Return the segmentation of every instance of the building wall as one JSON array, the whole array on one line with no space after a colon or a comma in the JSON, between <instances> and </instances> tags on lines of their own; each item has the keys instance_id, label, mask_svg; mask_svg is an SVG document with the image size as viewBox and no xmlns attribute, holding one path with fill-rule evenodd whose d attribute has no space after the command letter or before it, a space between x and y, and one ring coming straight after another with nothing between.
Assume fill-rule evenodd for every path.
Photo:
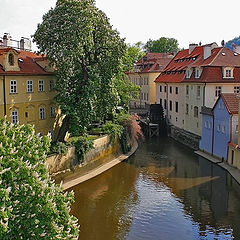
<instances>
[{"instance_id":1,"label":"building wall","mask_svg":"<svg viewBox=\"0 0 240 240\"><path fill-rule=\"evenodd\" d=\"M214 118L213 145L213 154L218 157L227 160L228 152L228 143L230 140L230 116L222 99L220 98L216 105L214 109Z\"/></svg>"},{"instance_id":2,"label":"building wall","mask_svg":"<svg viewBox=\"0 0 240 240\"><path fill-rule=\"evenodd\" d=\"M228 162L229 164L239 169L240 169L240 148L236 148L233 146L229 145Z\"/></svg>"},{"instance_id":3,"label":"building wall","mask_svg":"<svg viewBox=\"0 0 240 240\"><path fill-rule=\"evenodd\" d=\"M0 118L1 120L4 116L4 100L3 85L3 78L4 77L0 76Z\"/></svg>"},{"instance_id":4,"label":"building wall","mask_svg":"<svg viewBox=\"0 0 240 240\"><path fill-rule=\"evenodd\" d=\"M213 116L204 114L202 116L202 125L203 123L202 130L201 139L199 145L200 150L207 152L211 154L212 154L213 136Z\"/></svg>"},{"instance_id":5,"label":"building wall","mask_svg":"<svg viewBox=\"0 0 240 240\"><path fill-rule=\"evenodd\" d=\"M181 84L177 83L156 83L156 102L159 104L163 103L162 104L164 111L165 115L166 115L169 122L171 124L179 128L184 128L184 115L183 106L184 108L183 99L183 89ZM163 90L160 90L160 86L161 88ZM177 91L176 93L176 89L177 87ZM166 100L166 105L165 103Z\"/></svg>"},{"instance_id":6,"label":"building wall","mask_svg":"<svg viewBox=\"0 0 240 240\"><path fill-rule=\"evenodd\" d=\"M234 93L234 86L240 86L240 84L238 83L207 83L205 90L205 106L208 107L213 107L218 97L219 96L215 96L216 86L221 86L222 88L222 93Z\"/></svg>"},{"instance_id":7,"label":"building wall","mask_svg":"<svg viewBox=\"0 0 240 240\"><path fill-rule=\"evenodd\" d=\"M58 114L58 109L54 100L55 92L50 90L50 80L55 80L53 75L39 76L31 76L24 75L20 76L5 76L6 88L6 101L7 119L11 122L11 115L12 111L16 110L18 114L18 120L20 124L31 124L35 126L35 132L45 135L49 132L47 131L52 131L55 137L60 125L56 122L56 118L50 116L50 108L51 106L55 108L55 113ZM10 80L17 80L17 93L10 93ZM27 94L27 80L33 80L33 92ZM38 83L39 79L44 81L44 91L40 92L38 88ZM40 108L45 108L45 117L42 121L40 118ZM3 115L3 109L0 108L1 114L1 118Z\"/></svg>"},{"instance_id":8,"label":"building wall","mask_svg":"<svg viewBox=\"0 0 240 240\"><path fill-rule=\"evenodd\" d=\"M203 105L203 101L204 93L203 95L204 89L204 84L200 83L196 84L197 83L186 83L188 84L183 84L184 100L184 116L185 122L184 129L199 136L201 136L202 130L202 115L200 114L201 108Z\"/></svg>"},{"instance_id":9,"label":"building wall","mask_svg":"<svg viewBox=\"0 0 240 240\"><path fill-rule=\"evenodd\" d=\"M236 114L237 115L233 115L231 121L232 125L231 130L231 142L232 142L236 144L238 143L238 120L239 116Z\"/></svg>"}]
</instances>

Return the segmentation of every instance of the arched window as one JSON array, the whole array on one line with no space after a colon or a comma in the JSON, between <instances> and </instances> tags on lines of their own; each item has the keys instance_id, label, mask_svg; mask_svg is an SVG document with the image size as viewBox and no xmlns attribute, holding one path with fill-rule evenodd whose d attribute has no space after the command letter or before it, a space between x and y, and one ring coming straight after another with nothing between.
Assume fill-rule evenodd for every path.
<instances>
[{"instance_id":1,"label":"arched window","mask_svg":"<svg viewBox=\"0 0 240 240\"><path fill-rule=\"evenodd\" d=\"M14 64L14 57L12 53L11 52L8 56L8 61L9 65L13 66Z\"/></svg>"}]
</instances>

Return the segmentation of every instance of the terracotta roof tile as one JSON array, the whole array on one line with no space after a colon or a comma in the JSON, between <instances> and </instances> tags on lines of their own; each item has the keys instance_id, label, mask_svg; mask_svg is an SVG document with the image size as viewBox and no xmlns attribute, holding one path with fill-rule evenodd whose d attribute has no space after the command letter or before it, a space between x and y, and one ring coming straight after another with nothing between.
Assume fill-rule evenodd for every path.
<instances>
[{"instance_id":1,"label":"terracotta roof tile","mask_svg":"<svg viewBox=\"0 0 240 240\"><path fill-rule=\"evenodd\" d=\"M214 109L219 99L222 98L224 103L227 108L229 113L232 114L238 114L239 103L238 94L232 93L221 93L219 97L214 106Z\"/></svg>"},{"instance_id":2,"label":"terracotta roof tile","mask_svg":"<svg viewBox=\"0 0 240 240\"><path fill-rule=\"evenodd\" d=\"M45 75L54 74L51 72L46 72L40 65L36 63L36 61L40 61L45 59L43 58L47 56L36 55L38 54L32 52L21 50L19 50L17 51L18 55L18 59L20 59L23 61L18 61L18 66L19 64L20 71L4 71L4 70L1 66L0 71L0 75ZM13 48L0 48L0 54L3 53L5 53L12 49Z\"/></svg>"}]
</instances>

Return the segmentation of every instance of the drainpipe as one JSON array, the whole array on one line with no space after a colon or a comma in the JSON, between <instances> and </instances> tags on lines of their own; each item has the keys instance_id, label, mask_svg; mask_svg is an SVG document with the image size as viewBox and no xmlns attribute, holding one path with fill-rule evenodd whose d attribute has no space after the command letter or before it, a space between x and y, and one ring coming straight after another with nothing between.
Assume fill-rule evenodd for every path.
<instances>
[{"instance_id":1,"label":"drainpipe","mask_svg":"<svg viewBox=\"0 0 240 240\"><path fill-rule=\"evenodd\" d=\"M205 93L206 83L204 83L203 90L203 106L205 106Z\"/></svg>"},{"instance_id":2,"label":"drainpipe","mask_svg":"<svg viewBox=\"0 0 240 240\"><path fill-rule=\"evenodd\" d=\"M5 75L3 75L3 95L4 109L4 116L8 115L7 114L6 109L6 85L5 87L6 82Z\"/></svg>"}]
</instances>

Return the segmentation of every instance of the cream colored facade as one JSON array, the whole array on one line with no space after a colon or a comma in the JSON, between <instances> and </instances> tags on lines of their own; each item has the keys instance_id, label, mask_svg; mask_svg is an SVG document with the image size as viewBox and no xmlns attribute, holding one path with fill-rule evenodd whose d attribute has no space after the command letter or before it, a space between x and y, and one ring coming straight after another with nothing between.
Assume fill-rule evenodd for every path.
<instances>
[{"instance_id":1,"label":"cream colored facade","mask_svg":"<svg viewBox=\"0 0 240 240\"><path fill-rule=\"evenodd\" d=\"M134 99L130 102L130 107L137 108L145 108L146 105L153 104L156 102L156 88L155 83L154 81L159 74L159 73L154 72L152 73L138 73L134 72L136 73L129 73L128 76L129 80L134 84L140 87L139 96L138 98Z\"/></svg>"},{"instance_id":2,"label":"cream colored facade","mask_svg":"<svg viewBox=\"0 0 240 240\"><path fill-rule=\"evenodd\" d=\"M43 58L37 60L33 58L33 53L11 49L2 48L0 51L1 55L0 59L0 63L3 67L4 71L0 71L0 119L7 115L7 120L13 123L26 124L30 124L34 125L36 134L46 135L50 133L54 139L56 137L59 126L56 119L56 114L58 117L58 108L54 100L55 95L54 86L56 81L53 70L49 71L46 71L48 64L47 60ZM37 63L41 61L41 65Z\"/></svg>"},{"instance_id":3,"label":"cream colored facade","mask_svg":"<svg viewBox=\"0 0 240 240\"><path fill-rule=\"evenodd\" d=\"M231 143L229 143L228 154L228 163L233 166L239 169L240 169L240 133L239 129L240 123L240 110L238 113L238 139L237 144ZM239 97L239 110L240 108L240 95Z\"/></svg>"}]
</instances>

